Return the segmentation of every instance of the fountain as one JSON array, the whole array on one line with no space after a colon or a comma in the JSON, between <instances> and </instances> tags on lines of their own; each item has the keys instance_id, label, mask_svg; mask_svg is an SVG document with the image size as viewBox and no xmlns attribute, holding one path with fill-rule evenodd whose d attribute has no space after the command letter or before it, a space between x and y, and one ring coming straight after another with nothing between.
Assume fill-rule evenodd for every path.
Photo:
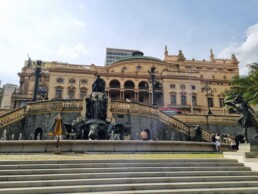
<instances>
[{"instance_id":1,"label":"fountain","mask_svg":"<svg viewBox=\"0 0 258 194\"><path fill-rule=\"evenodd\" d=\"M92 94L85 99L86 103L86 107L85 118L84 120L77 119L72 122L72 124L65 124L66 128L73 132L77 134L79 139L103 140L109 139L114 140L123 140L124 134L120 135L121 133L125 133L125 127L121 124L116 125L115 123L111 123L106 121L107 120L108 102L108 97L105 93L105 82L98 74L92 86ZM69 135L66 139L70 139Z\"/></svg>"}]
</instances>

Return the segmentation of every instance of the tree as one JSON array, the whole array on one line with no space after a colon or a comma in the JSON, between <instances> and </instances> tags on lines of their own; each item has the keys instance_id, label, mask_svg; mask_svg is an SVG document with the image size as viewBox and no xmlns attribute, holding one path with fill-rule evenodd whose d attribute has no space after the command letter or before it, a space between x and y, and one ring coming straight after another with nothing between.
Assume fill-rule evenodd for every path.
<instances>
[{"instance_id":1,"label":"tree","mask_svg":"<svg viewBox=\"0 0 258 194\"><path fill-rule=\"evenodd\" d=\"M240 94L243 96L244 100L253 105L258 105L258 63L254 63L250 65L249 64L250 69L248 75L246 76L234 76L230 83L231 83L232 87L224 92L224 96L226 96L226 101L235 98L236 94Z\"/></svg>"}]
</instances>

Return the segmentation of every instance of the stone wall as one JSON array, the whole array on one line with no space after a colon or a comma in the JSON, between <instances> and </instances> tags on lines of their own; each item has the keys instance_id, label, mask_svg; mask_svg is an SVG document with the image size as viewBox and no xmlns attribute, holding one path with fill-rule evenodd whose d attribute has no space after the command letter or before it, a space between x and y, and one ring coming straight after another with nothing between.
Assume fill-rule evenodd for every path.
<instances>
[{"instance_id":1,"label":"stone wall","mask_svg":"<svg viewBox=\"0 0 258 194\"><path fill-rule=\"evenodd\" d=\"M42 129L43 133L43 139L52 139L54 138L47 135L48 131L58 113L47 113L45 114L41 114L29 115L25 117L25 118L21 120L11 124L5 127L0 129L0 137L3 138L3 132L6 128L7 135L6 133L6 139L10 140L14 137L14 140L18 140L20 136L20 133L22 133L22 139L26 139L26 140L30 139L34 139L35 131L35 130L39 128ZM61 113L62 120L66 123L72 123L74 119L75 119L81 114L79 113L73 112L71 113Z\"/></svg>"},{"instance_id":2,"label":"stone wall","mask_svg":"<svg viewBox=\"0 0 258 194\"><path fill-rule=\"evenodd\" d=\"M123 124L124 126L131 127L131 135L130 139L135 140L140 140L140 132L145 129L149 129L151 133L151 140L176 140L183 141L188 140L188 135L173 128L161 122L157 117L153 116L147 116L143 114L137 114L123 113L119 114L117 113L113 115L117 124ZM3 132L6 128L6 139L13 139L18 140L20 137L20 133L22 133L22 139L34 139L35 130L39 128L43 130L43 139L50 139L54 138L47 135L48 130L53 122L54 119L58 112L53 113L35 114L28 115L23 119L0 129L0 138L3 138ZM234 135L242 134L243 129L238 125L237 126L236 121L240 116L227 116L223 115L209 116L209 126L207 126L207 121L205 115L176 115L176 118L190 125L196 125L198 124L205 129L209 128L212 132L217 133L224 133ZM72 123L80 114L80 112L70 112L62 113L61 115L65 123ZM248 131L249 140L255 132L251 127Z\"/></svg>"},{"instance_id":3,"label":"stone wall","mask_svg":"<svg viewBox=\"0 0 258 194\"><path fill-rule=\"evenodd\" d=\"M140 138L140 132L145 129L149 129L151 133L151 139L154 140L175 140L184 141L188 139L188 135L185 134L180 132L161 122L158 118L154 117L141 115L127 114L113 114L113 118L114 117L117 124L122 124L125 126L131 126L131 139L134 140L139 140Z\"/></svg>"},{"instance_id":4,"label":"stone wall","mask_svg":"<svg viewBox=\"0 0 258 194\"><path fill-rule=\"evenodd\" d=\"M208 129L213 132L223 134L221 133L229 134L233 136L241 134L243 134L243 129L239 124L238 126L237 121L240 117L241 116L236 114L234 115L209 115L207 118L207 115L175 115L175 119L176 118L184 122L189 125L199 125L203 128ZM254 128L248 128L248 139L251 139L256 132Z\"/></svg>"}]
</instances>

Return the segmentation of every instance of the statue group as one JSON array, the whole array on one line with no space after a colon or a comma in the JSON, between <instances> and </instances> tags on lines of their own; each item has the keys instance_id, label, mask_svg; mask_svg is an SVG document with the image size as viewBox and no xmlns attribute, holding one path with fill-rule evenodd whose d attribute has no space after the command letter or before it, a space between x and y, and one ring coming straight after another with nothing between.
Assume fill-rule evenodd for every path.
<instances>
[{"instance_id":1,"label":"statue group","mask_svg":"<svg viewBox=\"0 0 258 194\"><path fill-rule=\"evenodd\" d=\"M93 139L91 140L99 139L103 140L107 139L116 140L123 140L125 132L127 134L130 128L126 128L121 124L116 124L113 122L107 122L108 102L108 98L105 92L105 82L98 74L92 86L92 94L85 99L86 103L86 110L85 119L79 122L75 122L71 125L67 123L66 127L69 128L68 131L72 131L78 134L79 139Z\"/></svg>"}]
</instances>

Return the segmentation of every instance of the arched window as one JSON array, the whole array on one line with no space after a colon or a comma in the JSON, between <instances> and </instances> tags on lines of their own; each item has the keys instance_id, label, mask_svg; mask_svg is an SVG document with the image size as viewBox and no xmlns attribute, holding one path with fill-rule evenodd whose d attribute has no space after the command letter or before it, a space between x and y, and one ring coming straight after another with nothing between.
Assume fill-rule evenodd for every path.
<instances>
[{"instance_id":1,"label":"arched window","mask_svg":"<svg viewBox=\"0 0 258 194\"><path fill-rule=\"evenodd\" d=\"M142 90L148 90L149 88L149 84L145 81L141 81L138 86L139 89Z\"/></svg>"},{"instance_id":2,"label":"arched window","mask_svg":"<svg viewBox=\"0 0 258 194\"><path fill-rule=\"evenodd\" d=\"M162 90L162 84L160 82L156 82L154 88L156 90Z\"/></svg>"},{"instance_id":3,"label":"arched window","mask_svg":"<svg viewBox=\"0 0 258 194\"><path fill-rule=\"evenodd\" d=\"M127 89L134 89L135 87L135 85L133 81L129 80L124 83L124 88Z\"/></svg>"},{"instance_id":4,"label":"arched window","mask_svg":"<svg viewBox=\"0 0 258 194\"><path fill-rule=\"evenodd\" d=\"M120 82L117 80L113 80L111 81L110 82L109 87L112 88L120 88Z\"/></svg>"}]
</instances>

